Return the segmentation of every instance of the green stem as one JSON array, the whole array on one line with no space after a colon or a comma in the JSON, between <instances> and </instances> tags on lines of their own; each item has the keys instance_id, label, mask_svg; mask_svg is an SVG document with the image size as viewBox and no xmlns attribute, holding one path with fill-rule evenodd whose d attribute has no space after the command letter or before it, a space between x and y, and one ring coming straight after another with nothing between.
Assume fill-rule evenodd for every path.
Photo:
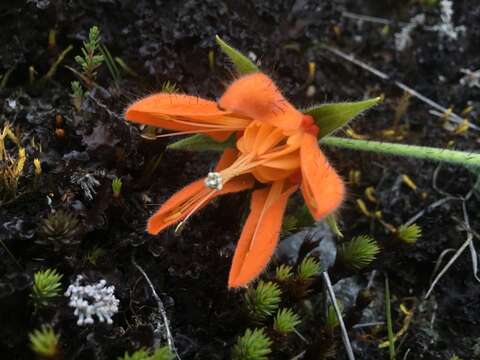
<instances>
[{"instance_id":1,"label":"green stem","mask_svg":"<svg viewBox=\"0 0 480 360\"><path fill-rule=\"evenodd\" d=\"M393 325L391 313L391 303L389 283L388 275L385 274L385 308L386 314L387 328L389 343L389 354L390 360L394 360L395 358L395 347L394 340L395 342L393 331Z\"/></svg>"},{"instance_id":2,"label":"green stem","mask_svg":"<svg viewBox=\"0 0 480 360\"><path fill-rule=\"evenodd\" d=\"M368 151L385 154L410 157L419 159L443 162L473 167L480 167L480 153L468 152L421 146L382 142L366 140L361 140L342 138L330 136L321 139L320 143L324 145L363 151Z\"/></svg>"}]
</instances>

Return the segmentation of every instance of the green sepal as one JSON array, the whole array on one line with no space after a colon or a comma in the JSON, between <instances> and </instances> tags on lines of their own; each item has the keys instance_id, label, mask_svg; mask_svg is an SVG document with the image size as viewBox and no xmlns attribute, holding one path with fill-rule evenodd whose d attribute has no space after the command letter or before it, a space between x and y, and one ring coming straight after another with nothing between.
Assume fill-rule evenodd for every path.
<instances>
[{"instance_id":1,"label":"green sepal","mask_svg":"<svg viewBox=\"0 0 480 360\"><path fill-rule=\"evenodd\" d=\"M167 149L172 150L197 151L212 151L221 152L228 148L234 147L236 141L235 134L229 137L226 141L222 142L218 142L214 140L210 137L206 135L200 134L190 136L175 142L167 146Z\"/></svg>"},{"instance_id":2,"label":"green sepal","mask_svg":"<svg viewBox=\"0 0 480 360\"><path fill-rule=\"evenodd\" d=\"M232 47L221 39L217 34L215 39L222 51L232 62L236 70L241 74L247 74L256 72L260 71L256 65L247 57L239 51Z\"/></svg>"},{"instance_id":3,"label":"green sepal","mask_svg":"<svg viewBox=\"0 0 480 360\"><path fill-rule=\"evenodd\" d=\"M351 120L364 111L376 105L382 101L384 97L377 97L371 99L355 102L347 102L324 104L309 108L303 111L305 114L310 115L314 118L316 125L320 127L319 139L328 135L347 124Z\"/></svg>"}]
</instances>

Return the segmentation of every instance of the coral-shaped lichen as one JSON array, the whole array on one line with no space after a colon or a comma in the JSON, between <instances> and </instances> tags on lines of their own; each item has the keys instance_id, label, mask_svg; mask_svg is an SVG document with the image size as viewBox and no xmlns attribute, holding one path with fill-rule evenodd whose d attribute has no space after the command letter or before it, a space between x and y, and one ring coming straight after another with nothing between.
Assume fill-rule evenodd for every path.
<instances>
[{"instance_id":1,"label":"coral-shaped lichen","mask_svg":"<svg viewBox=\"0 0 480 360\"><path fill-rule=\"evenodd\" d=\"M114 294L115 286L110 286L106 287L106 280L103 279L96 283L91 285L81 285L81 283L84 278L80 275L78 275L74 283L69 286L65 294L65 296L70 298L69 306L75 308L74 314L78 317L77 325L93 324L94 322L93 316L96 316L101 323L106 321L109 325L113 323L112 316L118 312L119 301Z\"/></svg>"}]
</instances>

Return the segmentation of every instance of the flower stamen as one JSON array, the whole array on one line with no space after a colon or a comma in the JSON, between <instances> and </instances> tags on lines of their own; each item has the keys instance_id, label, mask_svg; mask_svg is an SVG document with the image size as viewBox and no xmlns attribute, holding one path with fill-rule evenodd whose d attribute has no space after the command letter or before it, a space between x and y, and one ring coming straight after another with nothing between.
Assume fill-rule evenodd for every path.
<instances>
[{"instance_id":1,"label":"flower stamen","mask_svg":"<svg viewBox=\"0 0 480 360\"><path fill-rule=\"evenodd\" d=\"M217 190L221 190L223 187L222 179L222 175L220 173L216 172L209 172L207 176L204 181L206 186L207 187L211 189Z\"/></svg>"}]
</instances>

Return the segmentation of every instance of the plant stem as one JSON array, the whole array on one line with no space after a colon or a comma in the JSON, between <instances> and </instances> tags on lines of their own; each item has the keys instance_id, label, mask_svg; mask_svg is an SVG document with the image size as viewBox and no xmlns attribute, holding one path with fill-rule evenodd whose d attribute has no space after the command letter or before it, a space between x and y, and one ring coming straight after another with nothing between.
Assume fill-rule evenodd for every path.
<instances>
[{"instance_id":1,"label":"plant stem","mask_svg":"<svg viewBox=\"0 0 480 360\"><path fill-rule=\"evenodd\" d=\"M409 157L425 160L444 162L474 167L480 167L480 153L468 152L429 147L375 141L350 139L328 136L320 140L320 144L324 145L363 151L368 151L385 154Z\"/></svg>"},{"instance_id":2,"label":"plant stem","mask_svg":"<svg viewBox=\"0 0 480 360\"><path fill-rule=\"evenodd\" d=\"M394 360L395 358L395 346L394 341L395 341L393 333L393 326L391 312L391 305L390 292L388 275L386 273L385 276L385 305L386 317L388 336L389 342L388 347L389 345L389 352L390 360Z\"/></svg>"}]
</instances>

